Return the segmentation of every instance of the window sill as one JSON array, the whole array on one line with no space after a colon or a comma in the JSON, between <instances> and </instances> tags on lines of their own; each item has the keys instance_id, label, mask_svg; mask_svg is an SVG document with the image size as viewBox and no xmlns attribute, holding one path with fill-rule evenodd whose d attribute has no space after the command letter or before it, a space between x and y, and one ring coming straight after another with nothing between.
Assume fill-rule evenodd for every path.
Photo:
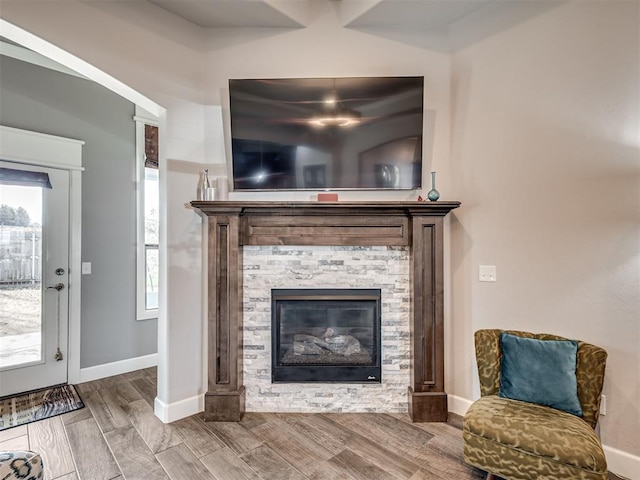
<instances>
[{"instance_id":1,"label":"window sill","mask_svg":"<svg viewBox=\"0 0 640 480\"><path fill-rule=\"evenodd\" d=\"M136 320L139 321L149 320L153 319L157 319L159 314L158 310L154 310L146 310L142 312L138 312L137 315Z\"/></svg>"}]
</instances>

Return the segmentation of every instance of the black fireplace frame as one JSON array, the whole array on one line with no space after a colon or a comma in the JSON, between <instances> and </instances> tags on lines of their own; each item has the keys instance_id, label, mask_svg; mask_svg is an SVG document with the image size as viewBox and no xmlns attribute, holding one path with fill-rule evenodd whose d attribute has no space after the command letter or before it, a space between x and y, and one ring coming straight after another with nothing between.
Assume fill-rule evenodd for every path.
<instances>
[{"instance_id":1,"label":"black fireplace frame","mask_svg":"<svg viewBox=\"0 0 640 480\"><path fill-rule=\"evenodd\" d=\"M382 323L381 312L381 289L335 289L271 289L271 296L271 337L272 383L382 383L382 374L381 327ZM278 349L281 339L280 326L277 317L278 302L284 300L363 300L374 301L373 345L375 351L372 355L372 361L367 365L311 364L293 365L280 365L278 359Z\"/></svg>"}]
</instances>

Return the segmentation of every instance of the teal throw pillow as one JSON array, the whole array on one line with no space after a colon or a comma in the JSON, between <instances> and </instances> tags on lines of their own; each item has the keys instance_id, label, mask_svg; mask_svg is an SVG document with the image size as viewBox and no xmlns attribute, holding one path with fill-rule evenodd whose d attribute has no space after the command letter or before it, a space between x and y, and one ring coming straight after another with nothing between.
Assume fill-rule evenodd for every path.
<instances>
[{"instance_id":1,"label":"teal throw pillow","mask_svg":"<svg viewBox=\"0 0 640 480\"><path fill-rule=\"evenodd\" d=\"M541 340L521 337L502 332L500 338L502 354L501 363L499 396L547 406L564 411L582 417L583 413L577 392L576 370L578 342L573 340Z\"/></svg>"}]
</instances>

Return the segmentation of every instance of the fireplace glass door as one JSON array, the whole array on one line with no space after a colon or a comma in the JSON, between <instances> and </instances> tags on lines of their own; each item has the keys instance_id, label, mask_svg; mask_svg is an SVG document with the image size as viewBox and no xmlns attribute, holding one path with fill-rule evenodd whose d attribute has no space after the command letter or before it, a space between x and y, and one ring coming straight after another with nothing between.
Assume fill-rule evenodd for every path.
<instances>
[{"instance_id":1,"label":"fireplace glass door","mask_svg":"<svg viewBox=\"0 0 640 480\"><path fill-rule=\"evenodd\" d=\"M304 382L381 383L380 339L381 309L380 289L273 289L272 294L272 382Z\"/></svg>"}]
</instances>

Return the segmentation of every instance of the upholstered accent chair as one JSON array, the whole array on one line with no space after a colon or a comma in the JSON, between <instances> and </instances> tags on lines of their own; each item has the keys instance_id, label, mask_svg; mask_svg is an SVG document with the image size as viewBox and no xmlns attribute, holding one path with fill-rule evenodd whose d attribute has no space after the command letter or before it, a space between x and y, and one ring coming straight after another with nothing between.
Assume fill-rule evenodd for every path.
<instances>
[{"instance_id":1,"label":"upholstered accent chair","mask_svg":"<svg viewBox=\"0 0 640 480\"><path fill-rule=\"evenodd\" d=\"M478 330L475 334L475 345L480 384L481 398L474 402L465 415L463 423L464 455L465 462L487 472L490 479L494 475L510 480L557 480L562 479L607 480L607 465L602 446L595 429L598 420L607 354L602 348L577 340L576 367L577 397L582 410L581 416L544 405L504 397L500 389L502 351L501 330ZM568 340L554 335L512 331L504 331L512 336L540 340Z\"/></svg>"}]
</instances>

